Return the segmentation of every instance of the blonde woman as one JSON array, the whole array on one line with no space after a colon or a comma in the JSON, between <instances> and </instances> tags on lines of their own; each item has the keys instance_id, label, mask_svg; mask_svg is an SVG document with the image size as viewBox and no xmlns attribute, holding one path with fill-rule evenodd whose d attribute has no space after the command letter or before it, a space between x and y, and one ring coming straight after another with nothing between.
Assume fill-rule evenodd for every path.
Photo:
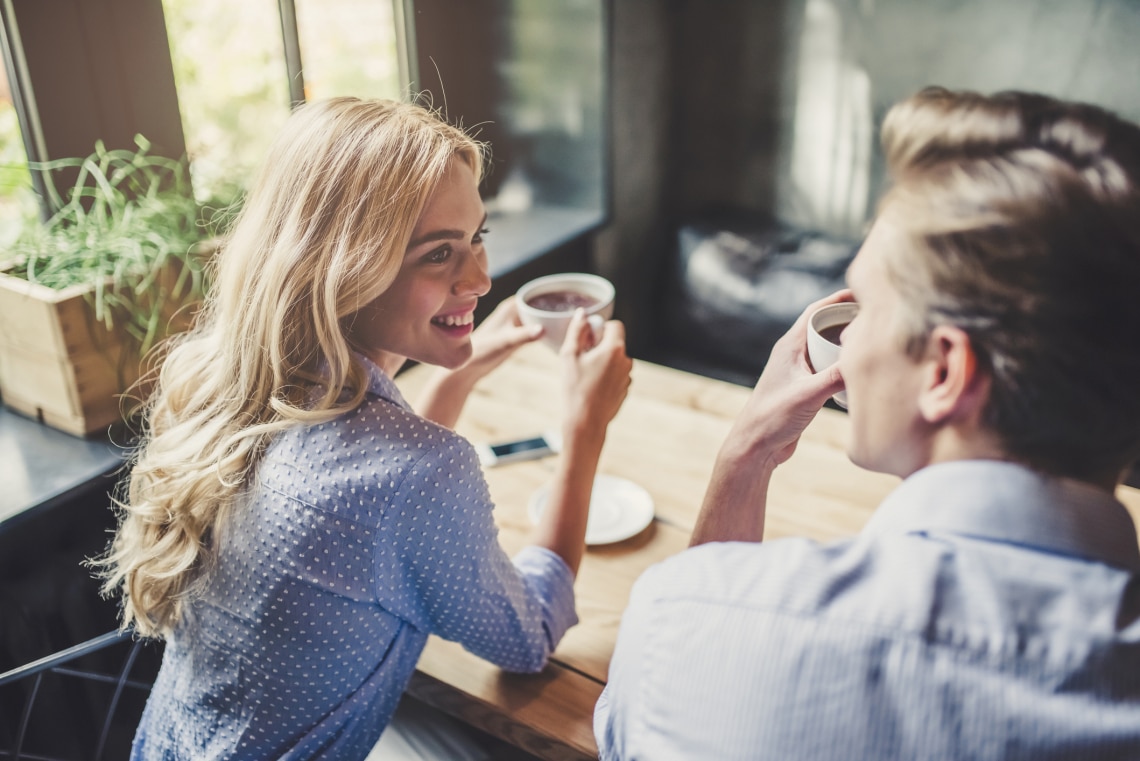
<instances>
[{"instance_id":1,"label":"blonde woman","mask_svg":"<svg viewBox=\"0 0 1140 761\"><path fill-rule=\"evenodd\" d=\"M450 430L472 385L537 333L521 326L507 301L473 334L473 310L490 286L484 242L486 216L477 189L482 167L481 146L418 105L341 98L299 107L274 146L218 260L214 289L196 330L170 349L150 404L146 434L132 471L120 528L106 561L106 590L122 593L123 625L166 640L164 660L134 741L135 758L365 758L393 714L429 633L445 637L510 671L539 671L564 632L576 622L572 584L581 557L590 489L607 427L626 395L630 370L621 323L608 322L597 345L580 314L561 353L564 375L564 442L549 510L531 546L509 560L498 543L488 493L472 446ZM442 368L416 415L391 379L408 358Z\"/></svg>"}]
</instances>

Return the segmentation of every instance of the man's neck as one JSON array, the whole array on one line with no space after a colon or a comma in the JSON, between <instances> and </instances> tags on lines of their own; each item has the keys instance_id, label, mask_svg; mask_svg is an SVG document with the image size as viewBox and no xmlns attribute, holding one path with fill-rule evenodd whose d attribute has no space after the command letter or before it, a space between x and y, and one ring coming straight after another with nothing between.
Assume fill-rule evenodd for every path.
<instances>
[{"instance_id":1,"label":"man's neck","mask_svg":"<svg viewBox=\"0 0 1140 761\"><path fill-rule=\"evenodd\" d=\"M969 436L962 436L960 431L945 429L935 436L931 447L929 460L924 466L939 463L964 460L992 460L1017 463L1032 467L1022 459L1008 452L1000 443L996 435L988 432L977 432ZM1112 494L1123 480L1124 473L1108 472L1094 477L1075 479ZM1074 478L1073 476L1057 473L1045 473L1045 475L1061 478Z\"/></svg>"},{"instance_id":2,"label":"man's neck","mask_svg":"<svg viewBox=\"0 0 1140 761\"><path fill-rule=\"evenodd\" d=\"M982 460L1017 461L1007 453L996 435L981 427L973 424L957 425L950 424L936 429L930 435L927 458L917 470L933 464L965 460Z\"/></svg>"}]
</instances>

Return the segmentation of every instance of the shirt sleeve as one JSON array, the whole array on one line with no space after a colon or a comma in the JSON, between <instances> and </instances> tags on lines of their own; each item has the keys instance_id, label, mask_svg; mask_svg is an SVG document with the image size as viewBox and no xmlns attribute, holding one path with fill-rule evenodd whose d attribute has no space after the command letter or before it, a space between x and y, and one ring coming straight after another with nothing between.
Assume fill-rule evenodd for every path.
<instances>
[{"instance_id":1,"label":"shirt sleeve","mask_svg":"<svg viewBox=\"0 0 1140 761\"><path fill-rule=\"evenodd\" d=\"M576 623L572 573L559 556L543 548L527 547L511 561L499 544L490 497L476 454L468 442L456 436L427 450L398 484L377 533L376 591L380 605L418 628L460 643L469 651L509 671L532 672L540 671L567 629Z\"/></svg>"}]
</instances>

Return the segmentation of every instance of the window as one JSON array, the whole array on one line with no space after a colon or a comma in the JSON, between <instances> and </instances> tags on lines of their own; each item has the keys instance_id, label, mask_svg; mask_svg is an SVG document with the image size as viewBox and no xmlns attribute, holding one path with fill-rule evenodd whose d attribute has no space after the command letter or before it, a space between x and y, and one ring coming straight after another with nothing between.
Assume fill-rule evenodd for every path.
<instances>
[{"instance_id":1,"label":"window","mask_svg":"<svg viewBox=\"0 0 1140 761\"><path fill-rule=\"evenodd\" d=\"M294 4L268 0L163 0L178 100L195 189L199 197L228 197L236 185L246 185L288 115L290 98L289 66L286 49L293 44L299 48L305 100L340 95L399 98L400 93L393 8L390 0L299 0ZM293 7L297 24L282 23L282 15Z\"/></svg>"},{"instance_id":2,"label":"window","mask_svg":"<svg viewBox=\"0 0 1140 761\"><path fill-rule=\"evenodd\" d=\"M234 185L245 186L289 113L288 83L277 0L162 0L179 107L195 191L201 200L210 196L229 197Z\"/></svg>"},{"instance_id":3,"label":"window","mask_svg":"<svg viewBox=\"0 0 1140 761\"><path fill-rule=\"evenodd\" d=\"M391 0L295 0L296 15L304 82L304 93L307 100L338 95L352 95L361 97L400 99L404 94L400 85L395 25Z\"/></svg>"},{"instance_id":4,"label":"window","mask_svg":"<svg viewBox=\"0 0 1140 761\"><path fill-rule=\"evenodd\" d=\"M422 99L493 147L483 190L496 233L492 271L498 275L566 243L577 241L605 220L607 204L605 107L606 3L602 0L566 0L552 4L512 0L171 0L86 0L82 3L2 2L0 16L9 27L6 42L17 42L21 88L33 113L33 159L87 156L98 139L110 148L132 148L136 134L145 135L160 155L189 157L194 190L201 201L225 201L248 183L294 103L337 95Z\"/></svg>"},{"instance_id":5,"label":"window","mask_svg":"<svg viewBox=\"0 0 1140 761\"><path fill-rule=\"evenodd\" d=\"M32 181L28 166L27 155L17 113L13 100L8 77L8 68L4 57L0 57L0 252L20 234L26 220L35 218L38 213L38 205L32 187Z\"/></svg>"},{"instance_id":6,"label":"window","mask_svg":"<svg viewBox=\"0 0 1140 761\"><path fill-rule=\"evenodd\" d=\"M608 49L606 4L600 0L570 0L553 4L522 0L416 0L414 13L417 85L430 95L433 104L491 145L491 161L484 183L493 247L489 243L492 277L515 268L565 242L576 240L603 223L608 212L606 81Z\"/></svg>"}]
</instances>

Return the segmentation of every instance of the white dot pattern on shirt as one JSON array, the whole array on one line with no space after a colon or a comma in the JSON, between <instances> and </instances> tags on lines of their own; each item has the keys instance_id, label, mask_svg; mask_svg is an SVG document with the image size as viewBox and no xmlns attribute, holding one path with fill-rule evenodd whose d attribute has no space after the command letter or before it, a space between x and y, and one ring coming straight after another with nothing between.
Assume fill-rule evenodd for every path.
<instances>
[{"instance_id":1,"label":"white dot pattern on shirt","mask_svg":"<svg viewBox=\"0 0 1140 761\"><path fill-rule=\"evenodd\" d=\"M366 753L391 715L430 632L461 642L470 650L510 670L537 671L565 629L573 623L572 578L562 562L546 551L525 551L512 563L499 548L487 488L472 447L462 438L411 413L387 377L373 379L384 399L371 398L355 412L326 424L287 432L270 448L259 472L259 484L217 541L219 559L209 584L172 641L139 734L148 757L172 749L191 757L224 749L237 759L293 752L351 758Z\"/></svg>"}]
</instances>

